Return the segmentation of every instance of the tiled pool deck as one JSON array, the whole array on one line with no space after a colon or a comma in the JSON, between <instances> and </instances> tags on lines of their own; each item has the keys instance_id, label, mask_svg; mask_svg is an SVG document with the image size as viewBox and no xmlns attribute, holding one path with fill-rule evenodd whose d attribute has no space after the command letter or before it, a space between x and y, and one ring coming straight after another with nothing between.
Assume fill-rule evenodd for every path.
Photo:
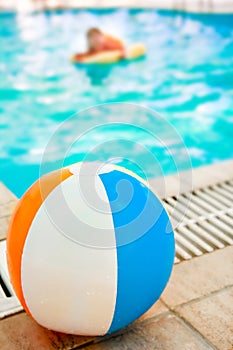
<instances>
[{"instance_id":1,"label":"tiled pool deck","mask_svg":"<svg viewBox=\"0 0 233 350\"><path fill-rule=\"evenodd\" d=\"M26 350L69 349L84 348L90 350L119 349L131 349L135 350L148 349L177 350L199 350L210 349L233 350L233 245L225 248L175 265L171 279L160 300L142 317L136 322L117 334L111 336L98 338L66 335L50 331L39 326L23 312L11 316L0 321L0 350ZM233 161L228 161L193 170L193 189L202 188L208 185L233 179ZM16 197L0 183L0 238L5 239L8 220L17 201ZM166 195L177 195L179 190L177 176L166 177ZM153 180L151 183L158 193L159 180Z\"/></svg>"}]
</instances>

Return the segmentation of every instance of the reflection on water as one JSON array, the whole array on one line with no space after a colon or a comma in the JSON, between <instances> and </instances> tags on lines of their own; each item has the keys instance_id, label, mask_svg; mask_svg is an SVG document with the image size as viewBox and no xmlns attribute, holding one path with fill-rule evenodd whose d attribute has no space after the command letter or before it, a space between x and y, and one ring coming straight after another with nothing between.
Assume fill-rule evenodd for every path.
<instances>
[{"instance_id":1,"label":"reflection on water","mask_svg":"<svg viewBox=\"0 0 233 350\"><path fill-rule=\"evenodd\" d=\"M100 85L100 86L104 83L105 79L109 76L114 66L113 64L104 64L106 65L100 64L88 64L86 65L76 64L74 65L78 68L76 69L84 69L86 73L90 80L90 83L93 85Z\"/></svg>"}]
</instances>

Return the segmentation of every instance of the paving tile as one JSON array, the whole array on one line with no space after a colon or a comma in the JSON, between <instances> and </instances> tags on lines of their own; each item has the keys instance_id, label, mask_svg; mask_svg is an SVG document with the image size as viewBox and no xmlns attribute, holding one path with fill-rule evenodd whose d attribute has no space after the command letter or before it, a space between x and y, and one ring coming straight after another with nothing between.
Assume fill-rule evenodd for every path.
<instances>
[{"instance_id":1,"label":"paving tile","mask_svg":"<svg viewBox=\"0 0 233 350\"><path fill-rule=\"evenodd\" d=\"M13 211L17 203L16 199L12 201L8 202L5 204L0 205L0 240L2 240L6 238L6 235L10 219Z\"/></svg>"},{"instance_id":2,"label":"paving tile","mask_svg":"<svg viewBox=\"0 0 233 350\"><path fill-rule=\"evenodd\" d=\"M192 186L194 190L197 189L207 186L214 185L222 181L227 181L232 179L233 177L233 160L229 160L229 161L220 162L215 164L199 167L201 168L196 168L192 170ZM187 182L184 175L184 178L183 176L184 182ZM190 180L187 178L189 183Z\"/></svg>"},{"instance_id":3,"label":"paving tile","mask_svg":"<svg viewBox=\"0 0 233 350\"><path fill-rule=\"evenodd\" d=\"M53 332L46 329L40 326L28 316L24 313L20 313L0 321L0 350L5 350L68 350L89 342L93 339L89 337L68 335L61 333Z\"/></svg>"},{"instance_id":4,"label":"paving tile","mask_svg":"<svg viewBox=\"0 0 233 350\"><path fill-rule=\"evenodd\" d=\"M87 346L84 350L109 350L107 349L115 350L141 350L145 349L166 350L207 350L213 349L197 332L193 331L190 327L177 317L169 312L156 318L148 320L142 323L130 328L124 333L98 343Z\"/></svg>"},{"instance_id":5,"label":"paving tile","mask_svg":"<svg viewBox=\"0 0 233 350\"><path fill-rule=\"evenodd\" d=\"M16 205L18 200L17 199L12 192L9 191L0 181L0 240L2 240L6 238L6 234L8 227L9 221L13 211Z\"/></svg>"},{"instance_id":6,"label":"paving tile","mask_svg":"<svg viewBox=\"0 0 233 350\"><path fill-rule=\"evenodd\" d=\"M2 217L9 216L11 215L17 203L17 201L16 200L12 200L4 204L0 205L0 218Z\"/></svg>"},{"instance_id":7,"label":"paving tile","mask_svg":"<svg viewBox=\"0 0 233 350\"><path fill-rule=\"evenodd\" d=\"M233 179L233 160L226 160L228 161L218 162L209 166L206 166L206 170L210 170L208 171L214 173L214 176L218 179L219 183L221 181L227 181Z\"/></svg>"},{"instance_id":8,"label":"paving tile","mask_svg":"<svg viewBox=\"0 0 233 350\"><path fill-rule=\"evenodd\" d=\"M165 198L169 196L176 196L181 193L185 193L198 189L202 188L206 186L214 185L222 181L227 181L233 179L233 160L221 162L212 165L204 166L190 170L181 172L173 175L162 177L149 179L149 183L154 190L161 198Z\"/></svg>"},{"instance_id":9,"label":"paving tile","mask_svg":"<svg viewBox=\"0 0 233 350\"><path fill-rule=\"evenodd\" d=\"M2 240L6 238L6 235L8 227L9 217L2 217L4 218L0 218L0 240Z\"/></svg>"},{"instance_id":10,"label":"paving tile","mask_svg":"<svg viewBox=\"0 0 233 350\"><path fill-rule=\"evenodd\" d=\"M15 195L1 182L0 183L0 205L17 199Z\"/></svg>"},{"instance_id":11,"label":"paving tile","mask_svg":"<svg viewBox=\"0 0 233 350\"><path fill-rule=\"evenodd\" d=\"M180 184L178 180L179 179L174 176L167 176L169 177L165 177L153 178L149 180L149 183L151 187L157 195L161 198L165 198L169 196L175 196L179 194L180 190Z\"/></svg>"},{"instance_id":12,"label":"paving tile","mask_svg":"<svg viewBox=\"0 0 233 350\"><path fill-rule=\"evenodd\" d=\"M0 346L1 350L14 350L23 349L27 350L42 349L40 350L49 349L47 350L53 349L53 346L49 344L48 339L45 332L42 328L38 326L32 321L24 314L19 314L0 321Z\"/></svg>"},{"instance_id":13,"label":"paving tile","mask_svg":"<svg viewBox=\"0 0 233 350\"><path fill-rule=\"evenodd\" d=\"M92 337L88 337L68 335L61 333L50 331L40 326L32 320L24 313L21 313L0 321L0 350L19 350L17 349L29 350L40 349L38 350L49 349L72 349L83 344L91 342L94 338ZM159 301L153 305L151 309L140 318L137 322L141 322L145 320L159 315L164 312L169 311L161 301Z\"/></svg>"},{"instance_id":14,"label":"paving tile","mask_svg":"<svg viewBox=\"0 0 233 350\"><path fill-rule=\"evenodd\" d=\"M213 344L220 350L233 350L233 286L224 290L218 292L200 300L177 308L177 312L179 313L198 330Z\"/></svg>"},{"instance_id":15,"label":"paving tile","mask_svg":"<svg viewBox=\"0 0 233 350\"><path fill-rule=\"evenodd\" d=\"M172 275L167 287L162 295L162 299L170 308L180 304L186 303L192 300L203 296L233 284L233 246L231 246L213 252L191 260L183 262L174 266Z\"/></svg>"}]
</instances>

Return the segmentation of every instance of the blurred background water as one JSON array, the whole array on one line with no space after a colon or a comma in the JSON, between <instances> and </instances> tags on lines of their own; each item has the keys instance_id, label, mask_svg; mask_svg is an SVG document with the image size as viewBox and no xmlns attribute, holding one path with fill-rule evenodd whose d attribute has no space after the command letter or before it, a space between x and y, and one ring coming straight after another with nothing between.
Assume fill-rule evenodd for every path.
<instances>
[{"instance_id":1,"label":"blurred background water","mask_svg":"<svg viewBox=\"0 0 233 350\"><path fill-rule=\"evenodd\" d=\"M175 128L183 139L194 167L215 162L233 157L232 137L233 107L233 15L192 15L167 11L118 9L120 10L76 10L41 12L29 14L0 13L0 179L19 197L38 177L41 160L47 143L60 124L76 112L100 103L121 102L137 103L155 110ZM72 53L86 50L85 33L88 27L96 26L109 33L123 38L126 44L137 42L144 42L147 48L146 58L127 63L123 62L112 65L96 67L83 67L72 65L69 60ZM136 168L131 164L139 162L147 176L159 176L153 164L137 146L138 139L158 160L163 173L168 174L176 171L170 160L166 147L163 149L149 138L139 133L138 128L129 128L131 147L126 142L125 147L131 150L127 155L132 158L131 162L124 160L118 144L122 141L112 143L112 146L95 152L95 158L108 160L114 158L115 163L126 165L141 174L140 167ZM86 151L96 140L101 143L108 135L113 133L113 128L97 128L91 135L80 140L74 152L67 158L66 163L83 159ZM88 115L84 118L81 112L75 130L71 124L66 123L67 128L61 135L60 142L66 145L71 134L78 133L79 124L81 129L88 119ZM170 138L167 142L170 154L177 152L176 146L177 140ZM58 143L52 153L52 161L56 162L61 156ZM97 122L112 120L106 111L106 115L98 116ZM156 120L152 114L150 118L151 128L155 128ZM131 120L132 124L138 121L137 113ZM188 163L184 161L184 169ZM119 137L119 130L115 137Z\"/></svg>"}]
</instances>

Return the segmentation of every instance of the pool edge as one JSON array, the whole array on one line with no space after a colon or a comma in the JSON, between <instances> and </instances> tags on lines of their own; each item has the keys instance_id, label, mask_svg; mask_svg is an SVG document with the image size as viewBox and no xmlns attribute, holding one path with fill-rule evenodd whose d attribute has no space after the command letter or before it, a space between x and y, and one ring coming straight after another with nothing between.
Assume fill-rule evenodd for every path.
<instances>
[{"instance_id":1,"label":"pool edge","mask_svg":"<svg viewBox=\"0 0 233 350\"><path fill-rule=\"evenodd\" d=\"M233 159L223 161L219 162L209 165L202 166L170 175L165 176L156 178L152 178L148 180L150 185L161 198L165 198L169 196L176 196L180 193L190 192L203 187L208 186L212 186L220 182L229 181L233 179ZM7 187L4 183L0 181L0 220L9 216L9 212L16 203L17 201L17 197ZM165 186L166 192L162 192ZM0 240L5 238L2 238L0 233ZM183 186L180 186L182 182Z\"/></svg>"}]
</instances>

